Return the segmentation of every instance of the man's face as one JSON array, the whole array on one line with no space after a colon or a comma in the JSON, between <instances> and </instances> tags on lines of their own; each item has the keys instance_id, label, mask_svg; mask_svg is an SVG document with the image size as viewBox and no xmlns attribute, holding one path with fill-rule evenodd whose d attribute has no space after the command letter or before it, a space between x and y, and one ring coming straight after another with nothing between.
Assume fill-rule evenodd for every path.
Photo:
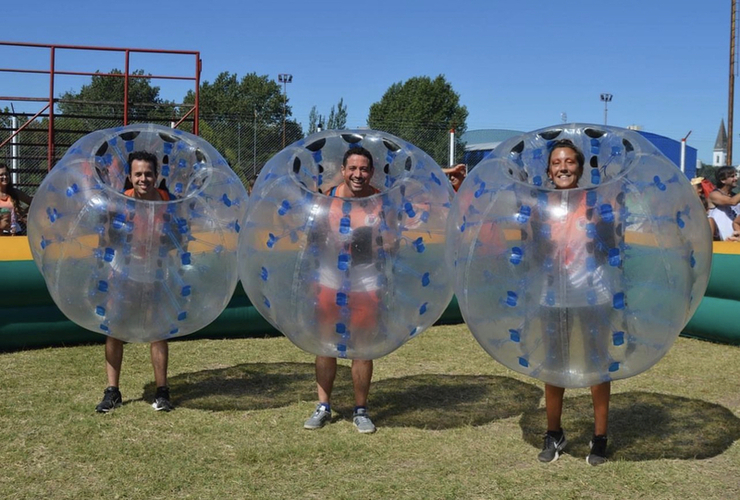
<instances>
[{"instance_id":1,"label":"man's face","mask_svg":"<svg viewBox=\"0 0 740 500\"><path fill-rule=\"evenodd\" d=\"M723 179L723 185L732 187L733 188L737 186L737 173L728 173Z\"/></svg>"},{"instance_id":2,"label":"man's face","mask_svg":"<svg viewBox=\"0 0 740 500\"><path fill-rule=\"evenodd\" d=\"M569 189L577 187L578 181L582 173L582 169L579 165L577 155L575 151L566 147L561 147L552 151L548 168L548 175L553 181L557 189Z\"/></svg>"},{"instance_id":3,"label":"man's face","mask_svg":"<svg viewBox=\"0 0 740 500\"><path fill-rule=\"evenodd\" d=\"M361 155L350 155L346 161L346 165L342 166L341 170L343 177L345 183L354 196L362 196L368 189L374 170L370 165L369 159Z\"/></svg>"},{"instance_id":4,"label":"man's face","mask_svg":"<svg viewBox=\"0 0 740 500\"><path fill-rule=\"evenodd\" d=\"M156 191L155 187L156 177L153 166L148 162L144 160L134 160L131 165L131 172L130 177L134 190L134 197L138 198L151 199Z\"/></svg>"}]
</instances>

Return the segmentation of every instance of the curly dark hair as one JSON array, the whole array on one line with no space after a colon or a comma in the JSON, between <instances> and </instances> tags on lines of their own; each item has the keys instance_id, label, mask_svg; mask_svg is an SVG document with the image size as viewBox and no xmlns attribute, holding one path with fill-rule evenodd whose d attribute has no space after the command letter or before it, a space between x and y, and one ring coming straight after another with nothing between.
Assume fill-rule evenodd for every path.
<instances>
[{"instance_id":1,"label":"curly dark hair","mask_svg":"<svg viewBox=\"0 0 740 500\"><path fill-rule=\"evenodd\" d=\"M130 154L128 159L129 169L134 160L144 161L148 163L152 166L154 172L155 178L158 174L158 161L157 156L153 154L146 151L135 151Z\"/></svg>"}]
</instances>

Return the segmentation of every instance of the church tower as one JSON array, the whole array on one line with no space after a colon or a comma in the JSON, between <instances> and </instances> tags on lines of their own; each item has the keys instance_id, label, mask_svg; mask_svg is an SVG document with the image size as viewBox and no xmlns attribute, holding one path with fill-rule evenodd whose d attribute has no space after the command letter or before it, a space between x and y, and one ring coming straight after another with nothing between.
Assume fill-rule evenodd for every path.
<instances>
[{"instance_id":1,"label":"church tower","mask_svg":"<svg viewBox=\"0 0 740 500\"><path fill-rule=\"evenodd\" d=\"M727 135L725 127L724 120L722 119L713 150L713 159L712 166L717 167L726 165L727 159Z\"/></svg>"}]
</instances>

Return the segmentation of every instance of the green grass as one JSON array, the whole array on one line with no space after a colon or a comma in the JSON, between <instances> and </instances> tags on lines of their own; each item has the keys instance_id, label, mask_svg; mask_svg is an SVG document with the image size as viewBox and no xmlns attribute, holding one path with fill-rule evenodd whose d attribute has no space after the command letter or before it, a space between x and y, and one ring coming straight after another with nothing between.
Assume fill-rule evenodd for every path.
<instances>
[{"instance_id":1,"label":"green grass","mask_svg":"<svg viewBox=\"0 0 740 500\"><path fill-rule=\"evenodd\" d=\"M589 390L567 390L563 423L570 443L566 454L552 465L536 461L545 424L542 383L507 370L484 354L464 325L435 327L376 364L369 409L379 429L375 435L358 435L350 421L352 395L347 362L341 364L334 396L335 422L318 431L304 431L301 425L316 405L312 359L283 338L185 341L171 344L170 379L175 412L154 412L149 405L154 391L147 345L127 345L121 386L125 405L107 416L93 413L105 386L102 345L0 353L0 498L109 498L132 499L187 498L207 499L258 498L408 498L431 499L458 498L740 498L740 352L739 348L680 338L665 358L647 373L613 384L610 435L610 463L592 468L584 460L593 426Z\"/></svg>"}]
</instances>

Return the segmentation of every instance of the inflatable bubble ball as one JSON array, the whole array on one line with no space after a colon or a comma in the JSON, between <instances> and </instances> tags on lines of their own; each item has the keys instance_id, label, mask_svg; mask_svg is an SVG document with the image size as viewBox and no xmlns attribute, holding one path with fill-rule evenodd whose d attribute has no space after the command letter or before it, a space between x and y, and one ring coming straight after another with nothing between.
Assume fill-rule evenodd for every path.
<instances>
[{"instance_id":1,"label":"inflatable bubble ball","mask_svg":"<svg viewBox=\"0 0 740 500\"><path fill-rule=\"evenodd\" d=\"M712 254L712 241L704 209L685 175L640 134L622 128L580 124L563 124L506 140L471 171L454 200L447 226L447 259L454 272L454 287L463 316L476 339L493 358L512 369L560 387L583 387L636 375L651 367L666 353L699 304L707 286ZM584 154L581 178L574 189L557 189L547 172L550 152L565 139L570 141ZM558 175L567 181L567 172Z\"/></svg>"},{"instance_id":2,"label":"inflatable bubble ball","mask_svg":"<svg viewBox=\"0 0 740 500\"><path fill-rule=\"evenodd\" d=\"M451 280L444 259L445 226L453 191L440 167L423 151L403 140L386 133L371 130L322 131L290 145L266 164L255 184L240 237L239 250L240 278L250 300L263 316L300 348L317 355L355 359L376 359L391 352L435 322L449 304L452 294ZM329 191L343 182L341 167L344 153L359 146L368 151L374 160L371 184L379 192L367 197L334 197Z\"/></svg>"},{"instance_id":3,"label":"inflatable bubble ball","mask_svg":"<svg viewBox=\"0 0 740 500\"><path fill-rule=\"evenodd\" d=\"M126 341L145 342L168 339L193 333L213 321L225 308L238 282L237 253L239 223L246 210L247 194L241 182L218 152L203 139L188 133L155 125L146 124L96 131L78 140L43 180L30 208L28 234L33 257L45 280L53 300L68 318L84 328ZM157 161L156 183L159 202L135 197L130 182L130 154L143 151L154 154Z\"/></svg>"}]
</instances>

